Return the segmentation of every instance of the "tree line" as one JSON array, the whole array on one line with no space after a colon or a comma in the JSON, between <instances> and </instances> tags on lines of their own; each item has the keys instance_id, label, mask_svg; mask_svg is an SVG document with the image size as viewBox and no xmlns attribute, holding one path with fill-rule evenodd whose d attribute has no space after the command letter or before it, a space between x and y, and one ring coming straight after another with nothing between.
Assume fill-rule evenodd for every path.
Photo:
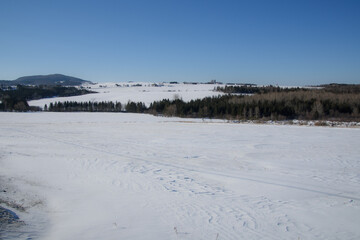
<instances>
[{"instance_id":1,"label":"tree line","mask_svg":"<svg viewBox=\"0 0 360 240\"><path fill-rule=\"evenodd\" d=\"M214 118L238 120L290 120L294 119L305 120L331 120L354 121L360 121L360 94L356 93L345 93L342 91L336 93L322 89L305 90L307 89L299 89L295 91L270 91L265 93L250 95L233 95L229 94L216 97L209 97L185 102L180 99L171 100L167 99L153 102L148 107L142 102L135 103L130 101L124 105L120 103L106 102L58 102L45 107L45 110L52 111L78 111L101 112L118 112L147 113L155 115L197 118Z\"/></svg>"},{"instance_id":2,"label":"tree line","mask_svg":"<svg viewBox=\"0 0 360 240\"><path fill-rule=\"evenodd\" d=\"M272 91L260 94L235 96L230 94L217 97L210 97L199 100L193 100L187 103L180 100L164 100L155 102L150 105L149 112L155 114L161 114L167 116L192 117L203 118L215 118L241 120L290 120L294 119L305 120L349 120L360 121L360 94L356 93L336 93L322 89L315 89L311 90L303 89L299 89L295 91Z\"/></svg>"},{"instance_id":3,"label":"tree line","mask_svg":"<svg viewBox=\"0 0 360 240\"><path fill-rule=\"evenodd\" d=\"M267 86L263 86L265 87L247 85L233 86L229 86L225 85L227 86L219 86L214 90L216 91L223 92L229 94L261 94L273 92L292 92L297 91L305 88L298 88L300 87L294 88L281 88L278 86L271 86L273 85Z\"/></svg>"},{"instance_id":4,"label":"tree line","mask_svg":"<svg viewBox=\"0 0 360 240\"><path fill-rule=\"evenodd\" d=\"M69 101L61 102L59 101L54 103L50 103L48 107L45 103L44 109L45 111L62 112L127 112L140 113L144 113L147 109L144 103L140 102L137 103L129 101L127 104L123 105L119 102L106 101L96 102L90 102L92 101L85 102Z\"/></svg>"},{"instance_id":5,"label":"tree line","mask_svg":"<svg viewBox=\"0 0 360 240\"><path fill-rule=\"evenodd\" d=\"M43 85L37 86L30 86L18 85L14 90L10 87L4 88L0 88L0 111L27 111L32 110L34 111L41 110L35 107L30 107L27 101L39 99L43 98L58 97L64 97L82 95L95 92L84 89L79 89L74 87L52 86L47 86Z\"/></svg>"},{"instance_id":6,"label":"tree line","mask_svg":"<svg viewBox=\"0 0 360 240\"><path fill-rule=\"evenodd\" d=\"M305 120L330 120L353 121L360 121L360 85L331 84L321 86L321 88L283 88L271 86L265 87L243 86L226 86L222 91L233 93L215 97L209 97L185 102L180 99L171 100L167 99L156 101L147 106L142 102L134 102L130 101L124 105L119 102L108 102L104 101L100 102L82 102L70 101L50 103L50 106L45 105L43 110L47 111L66 112L120 112L147 113L157 115L197 118L214 118L238 120L290 120L294 119ZM31 109L26 102L28 94L15 94L9 98L5 98L12 92L8 90L1 90L2 96L0 104L0 110L9 109L20 111ZM233 94L234 92L239 93L239 91L243 93L252 93L250 94ZM19 88L18 91L24 91L24 89Z\"/></svg>"},{"instance_id":7,"label":"tree line","mask_svg":"<svg viewBox=\"0 0 360 240\"><path fill-rule=\"evenodd\" d=\"M287 87L271 86L273 85L267 86L254 86L250 85L230 86L219 86L213 90L217 91L222 92L230 94L261 94L275 92L287 92L308 91L317 90L321 89L322 91L335 93L342 94L352 93L356 94L360 94L360 84L338 84L332 83L334 84L326 84L318 86L310 86L306 88L300 87Z\"/></svg>"},{"instance_id":8,"label":"tree line","mask_svg":"<svg viewBox=\"0 0 360 240\"><path fill-rule=\"evenodd\" d=\"M88 101L90 102L83 102L69 101L61 102L59 101L54 103L50 103L48 107L45 103L44 109L45 111L62 112L121 112L122 110L122 104L119 102L115 102L115 103L111 101L107 102L94 102Z\"/></svg>"}]
</instances>

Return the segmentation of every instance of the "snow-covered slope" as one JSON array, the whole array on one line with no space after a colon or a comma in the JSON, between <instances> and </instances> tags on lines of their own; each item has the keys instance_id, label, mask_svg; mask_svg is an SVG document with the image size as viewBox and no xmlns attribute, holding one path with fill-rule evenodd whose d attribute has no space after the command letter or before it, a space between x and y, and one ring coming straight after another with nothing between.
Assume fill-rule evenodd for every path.
<instances>
[{"instance_id":1,"label":"snow-covered slope","mask_svg":"<svg viewBox=\"0 0 360 240\"><path fill-rule=\"evenodd\" d=\"M30 101L29 105L42 107L46 104L48 105L52 102L76 101L80 102L95 101L99 102L106 101L120 102L125 105L128 101L143 102L148 105L154 101L165 99L169 99L172 100L176 98L181 98L185 101L189 101L195 99L199 99L210 96L217 96L221 94L220 92L215 92L214 88L221 85L213 84L172 84L166 83L162 84L144 83L101 83L103 84L87 85L83 86L97 92L97 93L71 97L51 98Z\"/></svg>"},{"instance_id":2,"label":"snow-covered slope","mask_svg":"<svg viewBox=\"0 0 360 240\"><path fill-rule=\"evenodd\" d=\"M1 238L34 239L182 239L360 239L360 234L360 159L360 130L310 127L230 124L219 121L213 122L172 118L164 118L147 115L118 113L0 113L0 191L1 205L15 211L26 224L13 231L7 230L0 232ZM15 206L23 206L23 210Z\"/></svg>"}]
</instances>

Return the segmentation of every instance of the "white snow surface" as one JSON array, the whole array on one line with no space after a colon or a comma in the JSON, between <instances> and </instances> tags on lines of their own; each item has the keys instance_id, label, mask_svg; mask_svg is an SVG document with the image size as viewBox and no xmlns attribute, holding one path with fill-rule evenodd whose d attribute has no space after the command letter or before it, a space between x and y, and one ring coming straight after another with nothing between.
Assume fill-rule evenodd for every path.
<instances>
[{"instance_id":1,"label":"white snow surface","mask_svg":"<svg viewBox=\"0 0 360 240\"><path fill-rule=\"evenodd\" d=\"M6 192L0 191L0 199L7 199L23 206L26 210L22 212L5 205L1 205L15 211L26 224L16 233L2 232L2 239L100 239L256 239L360 239L360 147L360 129L243 124L234 124L217 121L156 117L142 114L112 113L4 113L0 114L0 186L6 186Z\"/></svg>"},{"instance_id":2,"label":"white snow surface","mask_svg":"<svg viewBox=\"0 0 360 240\"><path fill-rule=\"evenodd\" d=\"M139 102L144 102L148 107L152 102L166 99L173 100L177 98L180 98L186 101L208 97L222 95L223 93L214 91L214 88L223 85L215 84L185 84L181 83L177 84L163 83L149 83L136 82L132 83L100 83L93 85L83 85L86 89L98 92L79 96L47 98L38 100L29 101L29 105L43 108L46 103L48 107L51 102L53 103L58 101L63 102L67 101L88 102L88 101L95 102L108 101L119 102L125 105L128 101Z\"/></svg>"}]
</instances>

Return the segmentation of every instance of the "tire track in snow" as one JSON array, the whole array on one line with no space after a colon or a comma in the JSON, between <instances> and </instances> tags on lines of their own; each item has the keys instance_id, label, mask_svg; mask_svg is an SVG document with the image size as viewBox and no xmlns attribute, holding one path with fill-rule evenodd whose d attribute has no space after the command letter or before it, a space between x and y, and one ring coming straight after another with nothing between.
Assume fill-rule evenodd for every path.
<instances>
[{"instance_id":1,"label":"tire track in snow","mask_svg":"<svg viewBox=\"0 0 360 240\"><path fill-rule=\"evenodd\" d=\"M218 176L240 180L275 186L291 189L324 195L329 196L337 197L345 199L352 199L360 201L360 197L339 193L324 191L307 187L293 185L271 181L267 179L262 179L253 177L239 176L217 172L209 170L186 167L174 164L167 163L155 161L151 161L138 157L130 156L93 147L83 145L69 141L62 140L40 135L17 129L11 128L2 128L4 129L14 131L28 135L32 136L32 137L45 139L64 144L89 150L121 157L125 159L132 160L140 161L153 164L157 164L160 166L171 167L202 174L206 174ZM340 191L334 190L338 192Z\"/></svg>"},{"instance_id":2,"label":"tire track in snow","mask_svg":"<svg viewBox=\"0 0 360 240\"><path fill-rule=\"evenodd\" d=\"M182 168L169 164L164 165L159 163L136 158L99 149L81 145L67 141L43 136L23 131L17 131L24 134L57 142L75 147L79 147L90 150L113 155L120 156L127 159L136 160L128 162L123 170L129 171L131 173L137 173L141 175L132 176L137 180L126 181L132 185L123 187L136 191L143 191L145 187L149 184L151 185L155 183L160 186L166 188L171 192L179 192L183 193L187 191L192 195L183 207L185 211L178 208L176 204L170 204L160 209L160 211L174 209L179 223L185 226L189 226L188 222L195 218L205 219L207 223L203 229L194 229L196 232L189 231L185 238L188 234L189 239L200 231L202 236L206 236L211 239L216 234L220 234L220 239L237 239L242 234L240 230L248 232L253 236L263 237L267 234L258 231L256 220L251 214L250 210L234 208L228 208L225 212L224 206L216 205L210 208L201 201L206 198L205 204L215 200L214 196L220 194L224 194L223 190L199 183L194 179L188 176L187 169ZM106 161L105 165L97 158L95 159L83 161L79 163L82 168L96 173L96 170L109 168L114 170L114 165L120 164L122 168L124 164L116 163L118 161ZM167 180L165 176L160 174L163 178L163 182L155 181L160 170L159 165L165 168ZM236 216L241 213L248 225L241 225L239 220ZM138 179L139 176L146 176L151 181L143 181ZM88 177L94 178L90 172ZM139 164L139 162L146 163L146 165ZM242 229L238 230L238 226L242 226ZM196 226L196 224L190 224L190 226ZM100 182L107 182L107 179ZM95 180L100 180L96 176ZM78 176L75 172L74 177ZM268 240L272 238L267 236ZM110 184L114 184L113 180ZM147 182L146 186L143 185Z\"/></svg>"},{"instance_id":3,"label":"tire track in snow","mask_svg":"<svg viewBox=\"0 0 360 240\"><path fill-rule=\"evenodd\" d=\"M180 208L174 212L178 215L179 222L184 221L191 221L192 214L199 216L207 221L214 231L205 234L210 240L216 232L221 234L219 239L239 239L239 236L247 238L257 236L257 238L275 239L272 235L268 236L265 230L269 230L269 226L260 226L257 219L262 218L268 213L274 211L268 203L259 201L254 203L253 199L249 200L245 206L237 206L232 203L230 199L239 198L234 193L217 191L211 188L211 192L215 195L209 195L203 194L193 198L184 205L190 212L183 213ZM40 138L60 143L77 148L81 148L120 157L124 159L129 160L127 165L125 161L107 161L105 165L101 164L102 168L113 170L115 166L125 167L123 171L140 174L150 179L147 185L155 183L159 186L164 187L164 183L155 180L158 172L165 182L176 190L181 191L187 191L191 190L191 181L193 185L192 187L200 192L204 187L203 183L199 182L192 178L186 179L192 173L221 176L246 181L250 181L259 183L286 187L294 189L294 185L284 184L280 185L277 183L264 178L259 179L248 177L241 177L208 170L197 169L190 166L183 166L155 161L146 160L140 157L129 156L125 154L109 151L99 148L83 145L66 140L53 138L36 134L30 132L10 129L36 138ZM215 204L209 208L205 208L200 199L207 198L207 202L216 200L216 196L225 199L226 206L230 206L226 209L220 205ZM285 230L290 230L298 227L290 224L291 222L287 217L280 215L279 227L285 228ZM137 180L130 186L125 187L137 191L144 191L144 183ZM96 159L92 162L85 162L87 168L97 171L99 160ZM160 174L159 169L163 169L167 174L172 172L172 178L166 179ZM164 209L176 208L175 204L168 204ZM178 239L191 239L191 233ZM295 189L307 191L310 189L297 186ZM190 194L196 195L195 191L190 191ZM266 209L259 210L263 204ZM324 190L322 194L329 195ZM290 228L286 229L286 225L290 225ZM345 197L342 193L340 197L344 198ZM136 178L141 175L137 175L133 177ZM177 181L171 183L172 179ZM239 202L245 201L242 198ZM129 183L133 181L126 181Z\"/></svg>"}]
</instances>

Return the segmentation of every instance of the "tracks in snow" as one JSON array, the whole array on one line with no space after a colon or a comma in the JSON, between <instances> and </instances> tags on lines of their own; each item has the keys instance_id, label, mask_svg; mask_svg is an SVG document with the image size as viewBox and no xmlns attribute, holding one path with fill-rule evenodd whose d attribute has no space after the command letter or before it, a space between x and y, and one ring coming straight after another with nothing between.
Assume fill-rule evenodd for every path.
<instances>
[{"instance_id":1,"label":"tracks in snow","mask_svg":"<svg viewBox=\"0 0 360 240\"><path fill-rule=\"evenodd\" d=\"M215 180L211 180L211 176L231 179L231 180L278 187L346 199L360 200L358 196L349 196L335 190L323 190L319 187L312 188L298 183L284 183L258 176L232 174L231 172L222 172L190 165L183 165L155 160L147 160L141 156L129 155L133 150L129 150L129 154L106 150L100 147L89 146L62 139L46 136L28 131L11 128L7 128L8 130L58 143L63 145L98 153L113 156L115 160L92 158L78 162L74 159L73 163L76 167L71 178L79 177L79 168L89 173L89 178L136 192L145 191L157 191L170 196L171 201L165 201L160 205L155 205L156 210L163 215L168 215L167 219L174 219L172 224L178 229L177 239L194 239L194 236L202 236L206 239L214 239L219 233L219 239L255 238L279 239L279 237L268 234L275 231L291 232L312 231L309 226L296 224L282 209L287 208L288 202L273 201L265 197L251 197L229 190ZM146 148L147 154L151 154L157 151ZM265 222L270 225L261 225Z\"/></svg>"},{"instance_id":2,"label":"tracks in snow","mask_svg":"<svg viewBox=\"0 0 360 240\"><path fill-rule=\"evenodd\" d=\"M60 143L74 147L106 154L114 156L119 157L123 160L126 160L132 162L140 162L152 165L156 165L161 168L162 167L178 169L189 172L212 175L234 179L241 181L246 181L275 186L297 190L313 193L336 197L343 198L347 200L349 199L360 200L360 196L358 196L341 193L341 190L328 189L329 191L318 190L325 188L322 186L312 188L303 184L299 183L293 183L295 184L288 183L278 182L274 179L270 179L256 177L242 172L242 176L235 174L225 173L212 170L208 170L204 168L200 169L195 166L184 166L177 164L152 160L147 160L142 157L132 156L117 152L105 150L103 149L76 143L66 140L61 139L57 139L46 136L12 128L8 128L6 129L29 135L36 138L40 138ZM151 151L148 148L147 151Z\"/></svg>"}]
</instances>

